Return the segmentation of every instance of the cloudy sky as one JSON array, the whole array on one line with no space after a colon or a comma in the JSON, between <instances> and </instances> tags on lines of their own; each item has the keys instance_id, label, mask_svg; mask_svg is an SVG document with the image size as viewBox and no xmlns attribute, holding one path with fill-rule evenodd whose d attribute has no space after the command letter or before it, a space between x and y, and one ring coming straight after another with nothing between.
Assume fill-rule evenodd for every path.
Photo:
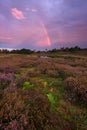
<instances>
[{"instance_id":1,"label":"cloudy sky","mask_svg":"<svg viewBox=\"0 0 87 130\"><path fill-rule=\"evenodd\" d=\"M56 48L54 47L59 48L65 46L73 46L78 45L81 47L87 47L87 0L0 0L0 48L24 48L37 49Z\"/></svg>"}]
</instances>

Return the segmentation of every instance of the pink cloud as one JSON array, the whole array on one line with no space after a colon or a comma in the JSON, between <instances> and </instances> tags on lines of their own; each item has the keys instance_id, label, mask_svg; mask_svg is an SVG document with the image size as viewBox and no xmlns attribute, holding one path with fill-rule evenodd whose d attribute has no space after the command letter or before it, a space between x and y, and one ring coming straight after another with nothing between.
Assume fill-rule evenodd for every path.
<instances>
[{"instance_id":1,"label":"pink cloud","mask_svg":"<svg viewBox=\"0 0 87 130\"><path fill-rule=\"evenodd\" d=\"M38 10L34 8L30 9L31 8L26 8L26 11L33 12L33 13L38 12Z\"/></svg>"},{"instance_id":2,"label":"pink cloud","mask_svg":"<svg viewBox=\"0 0 87 130\"><path fill-rule=\"evenodd\" d=\"M25 17L22 11L21 11L16 8L12 8L11 11L13 16L18 20L26 19L25 18Z\"/></svg>"},{"instance_id":3,"label":"pink cloud","mask_svg":"<svg viewBox=\"0 0 87 130\"><path fill-rule=\"evenodd\" d=\"M26 8L26 11L30 11L30 9L28 8Z\"/></svg>"},{"instance_id":4,"label":"pink cloud","mask_svg":"<svg viewBox=\"0 0 87 130\"><path fill-rule=\"evenodd\" d=\"M37 12L39 10L35 9L30 10L33 12Z\"/></svg>"},{"instance_id":5,"label":"pink cloud","mask_svg":"<svg viewBox=\"0 0 87 130\"><path fill-rule=\"evenodd\" d=\"M3 35L5 36L0 36L0 41L6 42L10 42L9 43L13 41L14 40L13 37L9 36L7 36Z\"/></svg>"},{"instance_id":6,"label":"pink cloud","mask_svg":"<svg viewBox=\"0 0 87 130\"><path fill-rule=\"evenodd\" d=\"M0 36L0 40L12 40L14 38L10 37Z\"/></svg>"}]
</instances>

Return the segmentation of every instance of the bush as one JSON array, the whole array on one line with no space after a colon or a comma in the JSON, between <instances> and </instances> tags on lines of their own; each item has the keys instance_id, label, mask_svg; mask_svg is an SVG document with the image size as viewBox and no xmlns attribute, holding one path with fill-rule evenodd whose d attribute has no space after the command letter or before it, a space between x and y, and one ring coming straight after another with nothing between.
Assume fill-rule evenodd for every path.
<instances>
[{"instance_id":1,"label":"bush","mask_svg":"<svg viewBox=\"0 0 87 130\"><path fill-rule=\"evenodd\" d=\"M20 92L10 93L4 92L2 99L0 102L0 130L45 130L43 129L48 130L50 129L53 130L56 128L56 119L53 115L50 109L49 101L48 100L47 96L45 96L42 94L36 92L32 90L22 91L20 89Z\"/></svg>"},{"instance_id":2,"label":"bush","mask_svg":"<svg viewBox=\"0 0 87 130\"><path fill-rule=\"evenodd\" d=\"M79 79L71 77L67 78L64 82L63 86L67 93L68 92L67 94L66 92L66 95L68 99L69 100L73 102L87 106L87 99L86 101L87 97L87 91L85 85L81 84L81 81L80 83Z\"/></svg>"},{"instance_id":3,"label":"bush","mask_svg":"<svg viewBox=\"0 0 87 130\"><path fill-rule=\"evenodd\" d=\"M27 124L26 113L23 102L16 92L12 94L10 93L4 93L2 100L0 103L0 130L23 130L24 127L25 129Z\"/></svg>"},{"instance_id":4,"label":"bush","mask_svg":"<svg viewBox=\"0 0 87 130\"><path fill-rule=\"evenodd\" d=\"M0 77L0 89L5 89L13 80L14 79L12 74L11 73L7 74L2 74L1 72Z\"/></svg>"}]
</instances>

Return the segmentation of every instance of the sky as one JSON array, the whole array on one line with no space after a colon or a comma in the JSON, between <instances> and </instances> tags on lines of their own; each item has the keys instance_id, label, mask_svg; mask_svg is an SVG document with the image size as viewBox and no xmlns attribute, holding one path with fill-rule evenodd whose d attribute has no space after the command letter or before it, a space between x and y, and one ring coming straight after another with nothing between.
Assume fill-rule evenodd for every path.
<instances>
[{"instance_id":1,"label":"sky","mask_svg":"<svg viewBox=\"0 0 87 130\"><path fill-rule=\"evenodd\" d=\"M0 0L0 48L20 48L39 49L37 50L44 49L48 49L66 47L76 46L77 45L84 48L87 47L87 0Z\"/></svg>"}]
</instances>

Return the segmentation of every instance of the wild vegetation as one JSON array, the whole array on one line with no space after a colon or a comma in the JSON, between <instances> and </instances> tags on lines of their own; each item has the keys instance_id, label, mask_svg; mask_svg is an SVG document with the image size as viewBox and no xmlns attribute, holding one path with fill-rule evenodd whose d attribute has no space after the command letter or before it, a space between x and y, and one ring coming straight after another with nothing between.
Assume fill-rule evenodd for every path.
<instances>
[{"instance_id":1,"label":"wild vegetation","mask_svg":"<svg viewBox=\"0 0 87 130\"><path fill-rule=\"evenodd\" d=\"M33 52L25 55L15 54L14 53L6 54L1 53L0 56L0 130L87 130L87 51L83 50L78 49L80 48L75 48L76 49L74 52L70 50L66 50L62 49L62 51L57 51L54 49L53 51L41 52ZM21 50L24 51L25 54L25 50Z\"/></svg>"}]
</instances>

